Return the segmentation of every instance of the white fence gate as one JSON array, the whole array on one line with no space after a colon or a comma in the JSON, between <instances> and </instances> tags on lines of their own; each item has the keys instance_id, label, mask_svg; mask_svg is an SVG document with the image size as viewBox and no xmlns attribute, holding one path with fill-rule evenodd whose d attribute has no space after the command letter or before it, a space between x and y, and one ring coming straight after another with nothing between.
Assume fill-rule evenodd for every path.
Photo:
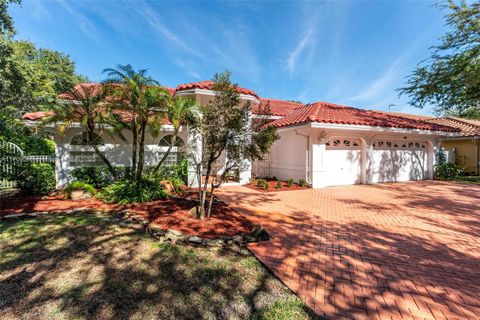
<instances>
[{"instance_id":1,"label":"white fence gate","mask_svg":"<svg viewBox=\"0 0 480 320\"><path fill-rule=\"evenodd\" d=\"M16 182L8 177L13 174L17 164L21 161L27 161L35 163L46 163L55 162L55 156L40 155L28 156L24 156L24 154L20 147L10 142L0 141L0 189L12 188L16 188Z\"/></svg>"}]
</instances>

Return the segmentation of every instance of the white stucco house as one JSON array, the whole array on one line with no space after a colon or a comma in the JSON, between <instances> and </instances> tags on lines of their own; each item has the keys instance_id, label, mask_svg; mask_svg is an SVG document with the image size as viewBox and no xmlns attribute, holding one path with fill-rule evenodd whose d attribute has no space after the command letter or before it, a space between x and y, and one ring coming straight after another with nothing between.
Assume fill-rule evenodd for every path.
<instances>
[{"instance_id":1,"label":"white stucco house","mask_svg":"<svg viewBox=\"0 0 480 320\"><path fill-rule=\"evenodd\" d=\"M266 160L256 161L245 170L238 173L237 183L246 184L253 176L266 177L274 177L284 180L291 178L296 180L305 179L314 188L322 188L327 186L432 179L436 153L442 137L457 135L458 129L425 121L421 118L355 108L324 102L319 102L303 105L299 103L274 99L261 98L252 89L238 88L241 99L252 103L252 118L263 116L258 114L260 104L268 105L270 110L268 117L272 120L268 125L277 127L280 139L275 142ZM57 183L59 187L65 185L69 179L69 171L79 166L102 165L101 161L95 157L80 124L74 124L61 133L55 125L50 126L56 142L56 167ZM103 132L99 132L98 143L112 163L117 166L128 166L130 153L129 145ZM172 131L172 126L165 122L162 127L162 134L156 138L149 136L146 142L146 165L154 165L168 147ZM214 95L211 81L203 81L181 85L169 90L172 95L192 96L200 104L208 102ZM201 141L197 141L194 135L189 132L188 127L182 127L179 141L168 159L167 164L178 163L185 155L185 146L192 148L201 148ZM33 125L47 115L43 112L25 114L24 118L28 124ZM196 179L193 168L188 175L189 184L195 185Z\"/></svg>"}]
</instances>

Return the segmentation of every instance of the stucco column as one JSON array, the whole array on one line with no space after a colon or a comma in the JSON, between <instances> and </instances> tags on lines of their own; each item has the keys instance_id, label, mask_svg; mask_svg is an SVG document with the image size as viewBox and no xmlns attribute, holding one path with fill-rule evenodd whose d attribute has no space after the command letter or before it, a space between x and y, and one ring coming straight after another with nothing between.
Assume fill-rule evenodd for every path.
<instances>
[{"instance_id":1,"label":"stucco column","mask_svg":"<svg viewBox=\"0 0 480 320\"><path fill-rule=\"evenodd\" d=\"M365 160L364 164L365 168L365 184L371 184L372 182L371 162L373 157L373 140L369 141L367 140L365 143Z\"/></svg>"},{"instance_id":2,"label":"stucco column","mask_svg":"<svg viewBox=\"0 0 480 320\"><path fill-rule=\"evenodd\" d=\"M242 169L239 174L239 181L241 185L244 185L248 183L251 179L252 175L252 165L250 160L244 160L244 166L242 166Z\"/></svg>"},{"instance_id":3,"label":"stucco column","mask_svg":"<svg viewBox=\"0 0 480 320\"><path fill-rule=\"evenodd\" d=\"M362 138L360 139L362 143L361 146L361 177L360 175L361 184L367 184L367 165L368 157L367 159L368 149L367 151L368 146L365 139Z\"/></svg>"},{"instance_id":4,"label":"stucco column","mask_svg":"<svg viewBox=\"0 0 480 320\"><path fill-rule=\"evenodd\" d=\"M317 139L310 137L311 143L310 142L311 147L311 168L312 184L312 188L320 188L325 187L325 180L323 174L325 171L323 160L325 155L326 146L324 141L319 141Z\"/></svg>"},{"instance_id":5,"label":"stucco column","mask_svg":"<svg viewBox=\"0 0 480 320\"><path fill-rule=\"evenodd\" d=\"M56 188L62 188L68 184L69 178L69 165L70 161L69 144L66 144L65 137L56 132L55 140L58 142L55 145L55 168Z\"/></svg>"},{"instance_id":6,"label":"stucco column","mask_svg":"<svg viewBox=\"0 0 480 320\"><path fill-rule=\"evenodd\" d=\"M428 141L427 154L427 179L432 180L434 177L434 167L436 163L436 155L438 151L441 147L441 142L433 141Z\"/></svg>"},{"instance_id":7,"label":"stucco column","mask_svg":"<svg viewBox=\"0 0 480 320\"><path fill-rule=\"evenodd\" d=\"M201 179L202 168L201 164L202 152L202 141L201 137L197 132L187 129L188 130L186 143L188 160L188 173L187 182L188 186L195 187L199 187L199 179Z\"/></svg>"}]
</instances>

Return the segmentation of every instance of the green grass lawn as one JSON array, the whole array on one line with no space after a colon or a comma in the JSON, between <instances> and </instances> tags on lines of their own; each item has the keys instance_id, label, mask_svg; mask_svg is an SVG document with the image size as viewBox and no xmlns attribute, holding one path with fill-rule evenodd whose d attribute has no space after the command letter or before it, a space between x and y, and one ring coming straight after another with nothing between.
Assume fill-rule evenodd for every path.
<instances>
[{"instance_id":1,"label":"green grass lawn","mask_svg":"<svg viewBox=\"0 0 480 320\"><path fill-rule=\"evenodd\" d=\"M460 176L456 178L455 177L455 182L456 181L464 183L476 184L480 184L480 176Z\"/></svg>"},{"instance_id":2,"label":"green grass lawn","mask_svg":"<svg viewBox=\"0 0 480 320\"><path fill-rule=\"evenodd\" d=\"M209 249L159 244L140 231L119 227L104 216L50 216L13 222L0 222L0 319L120 319L312 319L316 316L278 280L269 273L246 249L236 248L227 249L223 248Z\"/></svg>"}]
</instances>

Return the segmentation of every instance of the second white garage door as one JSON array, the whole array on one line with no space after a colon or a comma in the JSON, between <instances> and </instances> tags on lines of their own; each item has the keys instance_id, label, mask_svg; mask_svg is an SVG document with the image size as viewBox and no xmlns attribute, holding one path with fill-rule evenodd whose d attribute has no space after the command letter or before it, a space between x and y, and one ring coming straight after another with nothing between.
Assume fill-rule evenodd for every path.
<instances>
[{"instance_id":1,"label":"second white garage door","mask_svg":"<svg viewBox=\"0 0 480 320\"><path fill-rule=\"evenodd\" d=\"M396 140L380 139L375 141L374 140L372 152L367 163L367 179L369 183L388 182L395 182L425 179L427 174L427 143L422 141L402 140Z\"/></svg>"}]
</instances>

